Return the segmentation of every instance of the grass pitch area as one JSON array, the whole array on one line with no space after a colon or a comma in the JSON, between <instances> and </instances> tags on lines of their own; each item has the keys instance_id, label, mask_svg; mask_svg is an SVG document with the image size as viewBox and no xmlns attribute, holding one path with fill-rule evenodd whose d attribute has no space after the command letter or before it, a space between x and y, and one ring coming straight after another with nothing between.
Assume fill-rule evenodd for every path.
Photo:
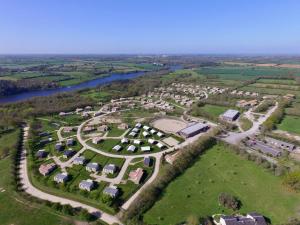
<instances>
[{"instance_id":1,"label":"grass pitch area","mask_svg":"<svg viewBox=\"0 0 300 225\"><path fill-rule=\"evenodd\" d=\"M277 128L281 130L286 131L300 135L300 117L294 116L286 115L282 121L277 127Z\"/></svg>"},{"instance_id":2,"label":"grass pitch area","mask_svg":"<svg viewBox=\"0 0 300 225\"><path fill-rule=\"evenodd\" d=\"M144 221L150 224L156 224L167 225L180 223L186 219L189 215L208 216L218 213L234 213L231 211L219 206L218 197L221 192L226 192L240 198L242 205L239 213L245 213L255 211L262 214L271 220L272 224L277 224L286 222L289 217L295 216L300 205L300 194L290 192L282 186L280 177L276 177L253 162L243 159L239 156L223 145L219 144L209 150L189 169L181 176L169 185L161 199L144 215Z\"/></svg>"}]
</instances>

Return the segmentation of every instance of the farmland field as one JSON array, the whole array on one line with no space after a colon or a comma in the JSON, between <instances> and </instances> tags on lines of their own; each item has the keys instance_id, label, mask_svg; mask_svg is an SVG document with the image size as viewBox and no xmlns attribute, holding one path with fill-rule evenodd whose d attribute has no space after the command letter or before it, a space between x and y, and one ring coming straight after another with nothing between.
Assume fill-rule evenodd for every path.
<instances>
[{"instance_id":1,"label":"farmland field","mask_svg":"<svg viewBox=\"0 0 300 225\"><path fill-rule=\"evenodd\" d=\"M286 131L293 133L298 134L300 135L300 117L293 116L287 115L286 115L282 121L277 127L277 128L281 130Z\"/></svg>"},{"instance_id":2,"label":"farmland field","mask_svg":"<svg viewBox=\"0 0 300 225\"><path fill-rule=\"evenodd\" d=\"M153 224L169 225L179 223L185 220L189 215L206 216L210 216L216 213L233 213L233 212L218 205L218 197L221 192L226 192L238 197L241 201L242 205L239 212L244 213L255 211L260 213L270 219L273 224L277 224L282 223L295 214L299 208L300 194L290 192L282 186L280 177L276 177L269 172L258 166L254 162L243 159L221 144L219 144L209 150L190 168L185 173L170 184L165 191L162 198L145 214L144 219L146 223Z\"/></svg>"},{"instance_id":3,"label":"farmland field","mask_svg":"<svg viewBox=\"0 0 300 225\"><path fill-rule=\"evenodd\" d=\"M211 75L215 75L222 79L223 79L245 80L254 78L258 76L268 76L285 75L289 74L289 73L294 71L295 75L300 75L300 70L298 69L275 68L270 67L260 68L262 67L246 66L220 66L218 67L203 67L198 70L198 72L208 77Z\"/></svg>"}]
</instances>

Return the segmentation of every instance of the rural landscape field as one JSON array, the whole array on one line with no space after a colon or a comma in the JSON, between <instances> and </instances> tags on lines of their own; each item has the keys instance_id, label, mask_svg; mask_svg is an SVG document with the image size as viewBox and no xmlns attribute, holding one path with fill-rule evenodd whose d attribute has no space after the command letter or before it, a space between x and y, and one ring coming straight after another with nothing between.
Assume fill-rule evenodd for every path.
<instances>
[{"instance_id":1,"label":"rural landscape field","mask_svg":"<svg viewBox=\"0 0 300 225\"><path fill-rule=\"evenodd\" d=\"M2 0L0 18L0 155L0 225L300 225L300 13L300 2L295 0L209 1L188 0L114 1Z\"/></svg>"}]
</instances>

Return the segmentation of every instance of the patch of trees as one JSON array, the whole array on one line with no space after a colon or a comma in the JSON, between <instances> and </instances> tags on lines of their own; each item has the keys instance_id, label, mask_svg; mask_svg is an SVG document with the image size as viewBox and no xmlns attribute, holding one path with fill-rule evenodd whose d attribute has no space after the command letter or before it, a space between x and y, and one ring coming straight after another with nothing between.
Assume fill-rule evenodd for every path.
<instances>
[{"instance_id":1,"label":"patch of trees","mask_svg":"<svg viewBox=\"0 0 300 225\"><path fill-rule=\"evenodd\" d=\"M279 102L278 107L269 117L262 125L262 130L263 132L270 131L276 128L276 125L280 123L283 118L285 114L285 108L291 105L291 101L287 100L283 100Z\"/></svg>"},{"instance_id":2,"label":"patch of trees","mask_svg":"<svg viewBox=\"0 0 300 225\"><path fill-rule=\"evenodd\" d=\"M82 107L96 103L91 99L84 97L77 93L63 93L59 94L45 97L38 97L31 99L27 101L10 104L2 105L0 107L0 127L5 129L11 126L16 126L22 124L25 118L28 118L34 116L40 116L50 114L58 113L62 111L70 111L75 109L78 107Z\"/></svg>"},{"instance_id":3,"label":"patch of trees","mask_svg":"<svg viewBox=\"0 0 300 225\"><path fill-rule=\"evenodd\" d=\"M9 80L0 80L0 96L6 96L15 94L32 90L47 89L58 87L57 83L45 80L46 79L22 79L20 80L15 81Z\"/></svg>"},{"instance_id":4,"label":"patch of trees","mask_svg":"<svg viewBox=\"0 0 300 225\"><path fill-rule=\"evenodd\" d=\"M260 113L262 112L266 112L270 107L275 105L275 101L271 100L266 100L264 101L256 107L254 112Z\"/></svg>"},{"instance_id":5,"label":"patch of trees","mask_svg":"<svg viewBox=\"0 0 300 225\"><path fill-rule=\"evenodd\" d=\"M291 189L295 191L299 191L300 189L300 171L292 171L285 175L285 176L283 180L283 184L285 185Z\"/></svg>"},{"instance_id":6,"label":"patch of trees","mask_svg":"<svg viewBox=\"0 0 300 225\"><path fill-rule=\"evenodd\" d=\"M218 198L219 204L223 206L224 207L231 209L235 211L239 209L241 205L241 204L240 200L236 197L231 195L232 194L226 193L221 193Z\"/></svg>"},{"instance_id":7,"label":"patch of trees","mask_svg":"<svg viewBox=\"0 0 300 225\"><path fill-rule=\"evenodd\" d=\"M162 167L160 172L154 182L144 189L141 193L130 206L121 216L123 221L127 224L139 224L142 220L142 216L144 212L151 208L156 201L161 195L163 191L168 185L170 182L180 175L197 160L198 156L206 150L213 146L216 142L215 137L220 131L217 129L213 129L207 134L199 138L197 142L186 147L180 150L179 156L176 159L172 165L166 164Z\"/></svg>"}]
</instances>

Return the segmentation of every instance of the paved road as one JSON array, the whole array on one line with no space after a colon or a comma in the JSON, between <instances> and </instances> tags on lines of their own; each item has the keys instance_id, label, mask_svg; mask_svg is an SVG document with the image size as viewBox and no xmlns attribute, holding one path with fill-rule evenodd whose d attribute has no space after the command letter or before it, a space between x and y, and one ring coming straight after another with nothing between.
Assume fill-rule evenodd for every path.
<instances>
[{"instance_id":1,"label":"paved road","mask_svg":"<svg viewBox=\"0 0 300 225\"><path fill-rule=\"evenodd\" d=\"M43 192L40 190L34 187L31 183L28 176L27 161L27 155L24 143L27 139L28 133L28 127L24 127L24 139L23 143L22 150L20 165L20 170L21 182L25 191L26 192L31 195L35 197L57 203L57 202L63 204L68 204L75 208L80 207L86 209L91 213L99 216L99 220L100 219L109 224L117 223L122 224L115 216L106 213L101 211L98 209L82 203L64 198L53 195Z\"/></svg>"},{"instance_id":2,"label":"paved road","mask_svg":"<svg viewBox=\"0 0 300 225\"><path fill-rule=\"evenodd\" d=\"M257 121L253 121L252 120L253 124L252 128L246 131L241 133L229 132L229 134L227 137L223 138L223 140L231 144L232 144L236 145L240 143L240 141L249 136L253 136L255 133L259 132L259 128L261 124L265 122L270 115L277 109L278 105L278 103L276 103L276 105L269 110L265 115L260 117Z\"/></svg>"},{"instance_id":3,"label":"paved road","mask_svg":"<svg viewBox=\"0 0 300 225\"><path fill-rule=\"evenodd\" d=\"M127 210L129 207L135 200L140 194L143 190L153 182L157 176L159 172L161 160L162 155L158 156L156 156L155 165L154 171L152 175L141 188L124 203L121 208L125 210Z\"/></svg>"}]
</instances>

